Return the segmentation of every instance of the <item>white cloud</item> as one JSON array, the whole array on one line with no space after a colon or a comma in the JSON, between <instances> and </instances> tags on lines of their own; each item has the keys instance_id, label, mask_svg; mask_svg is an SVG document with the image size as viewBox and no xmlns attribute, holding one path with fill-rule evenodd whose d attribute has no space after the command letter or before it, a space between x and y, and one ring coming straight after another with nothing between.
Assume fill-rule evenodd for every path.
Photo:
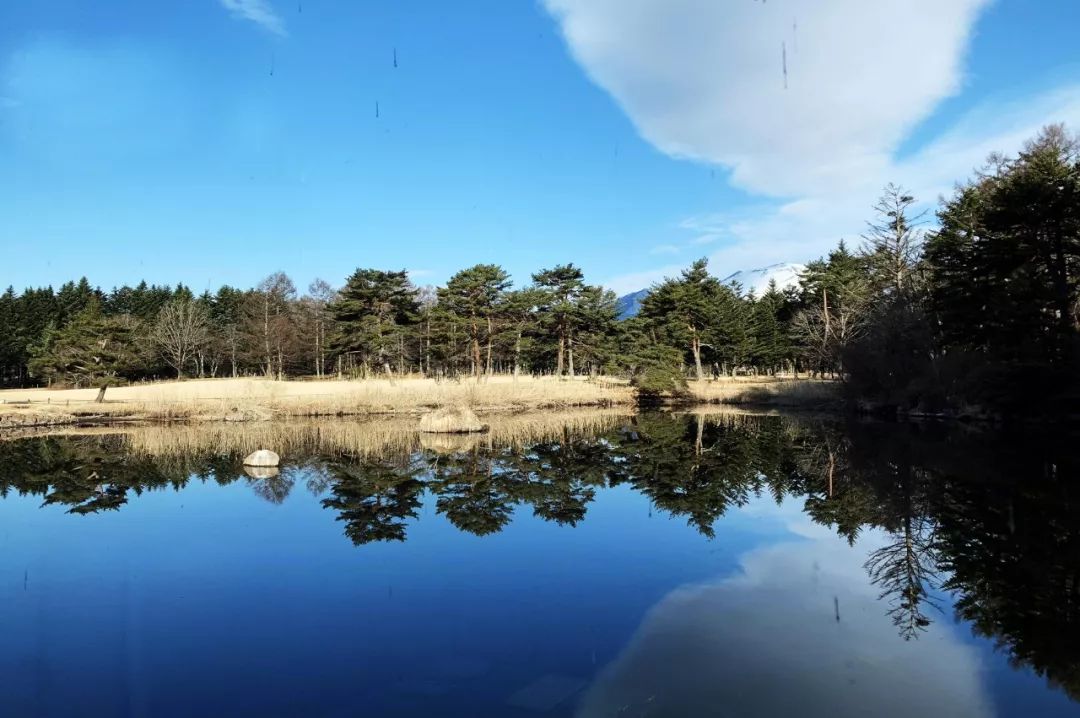
<instances>
[{"instance_id":1,"label":"white cloud","mask_svg":"<svg viewBox=\"0 0 1080 718\"><path fill-rule=\"evenodd\" d=\"M802 514L798 501L786 501L780 508L764 497L741 509L739 513L788 523L789 530L800 538L755 549L742 557L740 572L719 582L685 586L673 591L652 608L622 653L600 673L579 704L576 715L583 718L621 714L700 715L705 707L721 706L733 716L803 715L858 716L946 715L979 717L993 714L977 649L961 640L958 631L943 620L936 621L918 641L900 639L862 565L869 551L883 544L881 532L867 530L853 547Z\"/></svg>"},{"instance_id":2,"label":"white cloud","mask_svg":"<svg viewBox=\"0 0 1080 718\"><path fill-rule=\"evenodd\" d=\"M272 33L284 37L287 33L283 19L277 14L267 0L220 0L223 7L228 10L236 17L252 21Z\"/></svg>"},{"instance_id":3,"label":"white cloud","mask_svg":"<svg viewBox=\"0 0 1080 718\"><path fill-rule=\"evenodd\" d=\"M649 253L655 255L670 254L672 255L680 253L680 248L671 244L662 244L654 247L649 250Z\"/></svg>"},{"instance_id":4,"label":"white cloud","mask_svg":"<svg viewBox=\"0 0 1080 718\"><path fill-rule=\"evenodd\" d=\"M991 100L912 154L900 158L898 148L944 99L963 89L965 56L977 19L990 0L786 0L727 2L712 0L542 0L558 22L572 55L595 83L614 97L645 139L669 155L728 167L730 182L751 197L741 205L683 221L687 245L716 244L711 267L719 275L782 261L803 261L820 255L843 237L857 245L875 199L886 182L900 183L930 204L983 161L990 150L1014 151L1046 123L1064 121L1080 129L1080 86L1068 86L1011 104ZM610 279L609 286L626 286L630 277L663 273L662 269ZM787 89L784 85L783 50L787 61Z\"/></svg>"},{"instance_id":5,"label":"white cloud","mask_svg":"<svg viewBox=\"0 0 1080 718\"><path fill-rule=\"evenodd\" d=\"M775 0L765 3L706 0L544 0L548 9L558 20L573 55L593 79L617 100L647 140L672 156L696 159L731 167L733 184L763 195L794 196L826 186L841 188L868 172L877 173L912 127L961 86L963 56L976 18L989 0ZM787 90L784 85L782 50L787 47Z\"/></svg>"},{"instance_id":6,"label":"white cloud","mask_svg":"<svg viewBox=\"0 0 1080 718\"><path fill-rule=\"evenodd\" d=\"M901 183L929 209L933 209L939 197L950 193L956 182L970 176L973 169L983 164L990 151L1014 153L1047 123L1062 122L1080 130L1080 85L1061 88L1012 104L993 101L961 118L953 128L908 157L891 161L877 172L864 174L851 187L840 191L825 187L788 202L778 203L767 209L759 207L712 215L708 218L713 231L721 237L721 246L709 259L717 274L782 261L803 261L820 256L844 237L852 248L859 245L874 202L886 182Z\"/></svg>"}]
</instances>

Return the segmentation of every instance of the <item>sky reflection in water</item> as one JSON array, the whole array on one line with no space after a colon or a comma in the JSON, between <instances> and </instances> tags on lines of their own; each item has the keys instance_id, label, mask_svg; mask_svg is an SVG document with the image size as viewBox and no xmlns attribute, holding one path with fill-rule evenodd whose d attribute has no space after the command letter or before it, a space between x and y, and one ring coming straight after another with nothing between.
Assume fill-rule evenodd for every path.
<instances>
[{"instance_id":1,"label":"sky reflection in water","mask_svg":"<svg viewBox=\"0 0 1080 718\"><path fill-rule=\"evenodd\" d=\"M380 427L381 447L368 453L343 430L291 427L299 438L278 478L254 481L239 471L240 439L173 437L179 452L145 436L85 436L1 442L0 521L1 670L9 679L0 698L2 715L622 716L753 715L1066 715L1076 712L1067 695L1076 670L1070 598L1078 524L1064 481L1077 475L1057 443L1007 442L953 431L830 424L779 417L617 417L567 433L534 427L514 438L428 449L389 424ZM972 620L988 638L973 638Z\"/></svg>"}]
</instances>

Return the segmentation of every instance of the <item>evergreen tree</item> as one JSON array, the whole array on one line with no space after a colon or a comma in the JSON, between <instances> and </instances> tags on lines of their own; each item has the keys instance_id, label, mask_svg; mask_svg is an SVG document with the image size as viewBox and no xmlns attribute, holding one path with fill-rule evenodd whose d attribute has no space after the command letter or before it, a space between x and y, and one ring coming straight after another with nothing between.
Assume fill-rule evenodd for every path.
<instances>
[{"instance_id":1,"label":"evergreen tree","mask_svg":"<svg viewBox=\"0 0 1080 718\"><path fill-rule=\"evenodd\" d=\"M972 348L1003 360L1061 364L1075 358L1078 297L1080 282L1080 146L1059 125L1047 128L1013 160L995 158L993 170L958 191L940 212L941 229L930 239L926 252L931 274L931 302L945 341L951 346Z\"/></svg>"},{"instance_id":2,"label":"evergreen tree","mask_svg":"<svg viewBox=\"0 0 1080 718\"><path fill-rule=\"evenodd\" d=\"M543 292L543 299L539 308L543 328L556 340L556 376L562 376L565 369L571 377L575 375L574 360L574 334L579 321L578 312L578 305L585 286L583 272L571 263L540 271L532 276L535 287Z\"/></svg>"},{"instance_id":3,"label":"evergreen tree","mask_svg":"<svg viewBox=\"0 0 1080 718\"><path fill-rule=\"evenodd\" d=\"M98 300L99 306L105 298L100 291L92 288L86 277L82 277L78 282L68 282L62 285L56 296L58 316L58 323L62 325L86 309L93 300Z\"/></svg>"},{"instance_id":4,"label":"evergreen tree","mask_svg":"<svg viewBox=\"0 0 1080 718\"><path fill-rule=\"evenodd\" d=\"M496 320L503 307L506 290L512 285L508 274L498 265L480 264L456 273L438 293L439 305L456 321L460 322L468 336L471 373L475 376L492 373L492 354ZM481 350L481 343L486 344L486 362Z\"/></svg>"},{"instance_id":5,"label":"evergreen tree","mask_svg":"<svg viewBox=\"0 0 1080 718\"><path fill-rule=\"evenodd\" d=\"M726 291L719 281L709 275L707 269L707 259L696 260L678 279L669 279L653 288L642 302L641 314L670 345L682 348L690 355L697 380L704 379L702 352L704 346L716 346L725 318L720 315L725 306L721 296Z\"/></svg>"},{"instance_id":6,"label":"evergreen tree","mask_svg":"<svg viewBox=\"0 0 1080 718\"><path fill-rule=\"evenodd\" d=\"M0 386L10 386L19 384L22 373L21 369L24 361L23 350L19 340L19 299L14 292L14 288L9 286L7 290L0 296Z\"/></svg>"},{"instance_id":7,"label":"evergreen tree","mask_svg":"<svg viewBox=\"0 0 1080 718\"><path fill-rule=\"evenodd\" d=\"M888 184L874 209L877 218L868 224L868 231L864 238L863 254L873 283L878 294L885 293L899 295L911 291L914 271L921 254L922 235L919 229L925 213L913 213L912 208L916 202L915 198L898 185Z\"/></svg>"},{"instance_id":8,"label":"evergreen tree","mask_svg":"<svg viewBox=\"0 0 1080 718\"><path fill-rule=\"evenodd\" d=\"M131 375L141 367L143 349L138 322L126 315L111 317L103 314L99 300L92 296L84 309L63 327L46 332L44 340L35 350L29 366L32 375L49 383L71 383L78 387L99 383L103 388L116 379Z\"/></svg>"},{"instance_id":9,"label":"evergreen tree","mask_svg":"<svg viewBox=\"0 0 1080 718\"><path fill-rule=\"evenodd\" d=\"M870 299L870 272L865 257L851 253L842 239L837 247L826 258L810 262L801 278L799 308L792 319L792 331L802 346L803 353L813 370L819 372L839 372L843 370L842 355L862 330Z\"/></svg>"},{"instance_id":10,"label":"evergreen tree","mask_svg":"<svg viewBox=\"0 0 1080 718\"><path fill-rule=\"evenodd\" d=\"M587 367L590 374L596 374L604 367L610 364L613 356L617 351L615 325L617 318L617 296L612 292L595 285L586 285L580 295L575 314L575 330L573 347L580 366Z\"/></svg>"},{"instance_id":11,"label":"evergreen tree","mask_svg":"<svg viewBox=\"0 0 1080 718\"><path fill-rule=\"evenodd\" d=\"M538 308L544 301L544 292L534 287L527 287L523 289L508 292L503 303L503 314L507 321L509 340L509 349L512 356L513 376L519 376L523 365L523 355L530 352L538 326Z\"/></svg>"},{"instance_id":12,"label":"evergreen tree","mask_svg":"<svg viewBox=\"0 0 1080 718\"><path fill-rule=\"evenodd\" d=\"M395 272L370 269L358 269L349 278L330 310L336 324L335 333L330 346L351 371L357 368L366 372L377 366L391 374L391 362L404 344L406 330L416 323L419 309L415 289L410 282L405 270Z\"/></svg>"},{"instance_id":13,"label":"evergreen tree","mask_svg":"<svg viewBox=\"0 0 1080 718\"><path fill-rule=\"evenodd\" d=\"M778 291L776 283L773 279L761 298L752 303L751 318L752 347L751 362L754 366L759 367L770 373L775 373L790 356L791 349L788 335L784 325L783 315L786 309L787 302L783 294Z\"/></svg>"}]
</instances>

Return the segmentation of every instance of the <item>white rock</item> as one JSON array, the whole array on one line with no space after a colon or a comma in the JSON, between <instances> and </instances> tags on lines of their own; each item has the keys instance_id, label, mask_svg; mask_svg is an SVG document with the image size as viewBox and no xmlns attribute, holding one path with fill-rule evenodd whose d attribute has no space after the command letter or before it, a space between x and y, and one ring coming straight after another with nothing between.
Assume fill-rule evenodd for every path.
<instances>
[{"instance_id":1,"label":"white rock","mask_svg":"<svg viewBox=\"0 0 1080 718\"><path fill-rule=\"evenodd\" d=\"M260 467L278 467L280 460L279 455L272 451L264 449L260 449L248 455L243 462L245 466Z\"/></svg>"},{"instance_id":2,"label":"white rock","mask_svg":"<svg viewBox=\"0 0 1080 718\"><path fill-rule=\"evenodd\" d=\"M279 469L275 467L263 467L245 466L244 471L246 475L254 479L260 480L269 479L279 476Z\"/></svg>"}]
</instances>

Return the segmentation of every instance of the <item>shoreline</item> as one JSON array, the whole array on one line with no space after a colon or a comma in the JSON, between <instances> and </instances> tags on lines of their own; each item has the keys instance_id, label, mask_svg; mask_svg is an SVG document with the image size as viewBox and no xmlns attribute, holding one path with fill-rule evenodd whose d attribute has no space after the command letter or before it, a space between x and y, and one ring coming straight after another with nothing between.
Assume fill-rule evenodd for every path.
<instances>
[{"instance_id":1,"label":"shoreline","mask_svg":"<svg viewBox=\"0 0 1080 718\"><path fill-rule=\"evenodd\" d=\"M636 394L627 382L608 378L509 377L497 375L488 378L439 381L421 378L309 381L277 381L261 379L206 379L125 386L108 389L104 403L93 402L97 389L33 389L0 391L0 431L36 427L138 423L261 422L292 418L419 416L440 406L464 405L478 413L497 414L589 408L636 407ZM739 377L689 382L689 404L776 407L819 407L836 402L837 384L824 380Z\"/></svg>"}]
</instances>

